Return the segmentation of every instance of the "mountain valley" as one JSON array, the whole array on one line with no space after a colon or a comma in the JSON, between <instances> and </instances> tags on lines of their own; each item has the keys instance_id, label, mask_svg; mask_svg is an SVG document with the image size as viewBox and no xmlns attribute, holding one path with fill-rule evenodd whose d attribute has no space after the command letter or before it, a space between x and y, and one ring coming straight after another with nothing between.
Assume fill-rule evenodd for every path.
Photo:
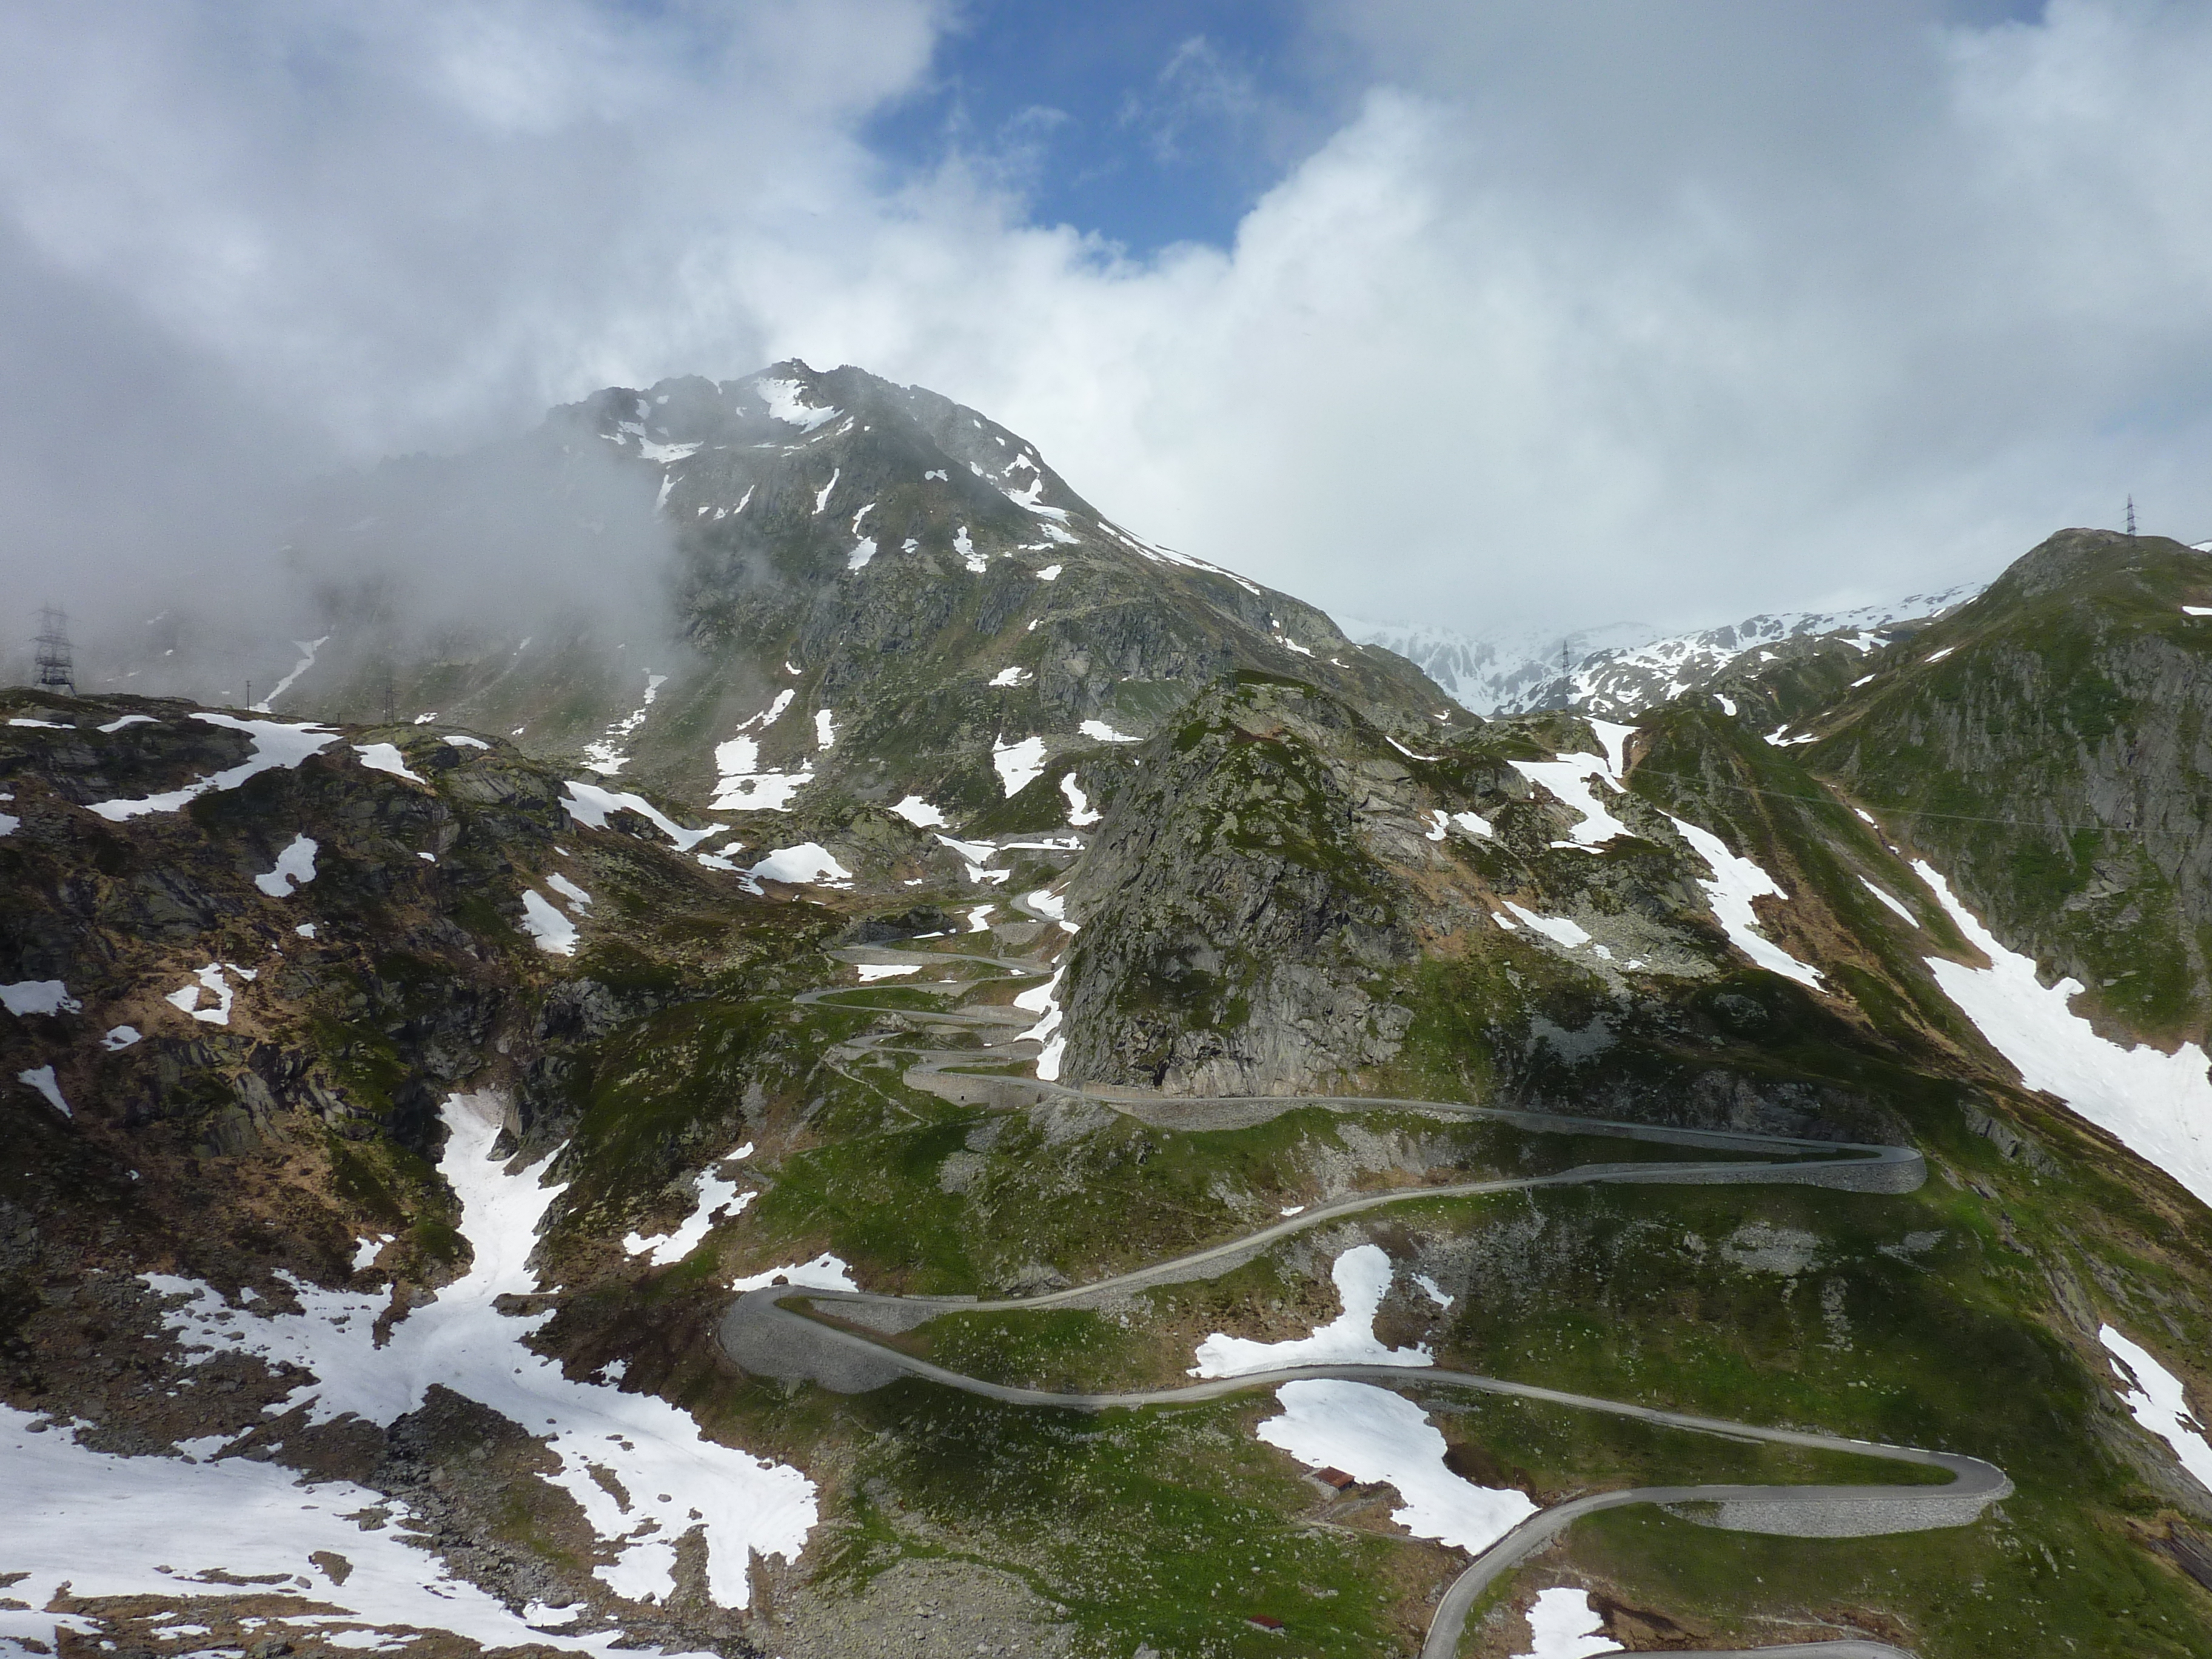
<instances>
[{"instance_id":1,"label":"mountain valley","mask_svg":"<svg viewBox=\"0 0 2212 1659\"><path fill-rule=\"evenodd\" d=\"M390 550L475 534L485 477L529 477L556 514L662 562L624 578L668 614L651 644L588 623L415 629L372 582L325 586L301 658L272 653L251 707L98 684L0 691L0 1434L15 1519L0 1521L0 1652L101 1656L574 1653L1557 1659L1613 1650L1869 1656L2212 1655L2212 555L2162 538L2061 530L1988 585L1844 617L1762 618L1705 636L1604 641L1565 679L1355 624L1113 524L1016 434L933 392L788 362L744 380L603 391L507 447L338 479L299 535L302 569L373 571Z\"/></svg>"}]
</instances>

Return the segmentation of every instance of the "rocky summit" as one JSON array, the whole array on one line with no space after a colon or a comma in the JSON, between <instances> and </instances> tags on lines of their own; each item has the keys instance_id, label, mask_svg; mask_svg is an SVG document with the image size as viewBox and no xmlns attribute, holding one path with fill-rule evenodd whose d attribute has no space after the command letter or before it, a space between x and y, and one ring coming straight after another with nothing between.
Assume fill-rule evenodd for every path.
<instances>
[{"instance_id":1,"label":"rocky summit","mask_svg":"<svg viewBox=\"0 0 2212 1659\"><path fill-rule=\"evenodd\" d=\"M478 615L425 631L342 583L289 682L249 709L181 696L0 695L0 1651L93 1656L580 1654L1558 1657L1611 1650L1970 1657L2212 1655L2212 849L2203 706L2212 683L2212 556L2164 539L2062 531L1982 592L1878 628L1782 629L1618 702L1480 716L1308 605L1113 524L1012 431L929 392L787 362L744 380L604 391L507 447L339 480L299 536L307 566L359 570L453 526L489 475L550 479L539 506L631 558L661 629L521 635Z\"/></svg>"}]
</instances>

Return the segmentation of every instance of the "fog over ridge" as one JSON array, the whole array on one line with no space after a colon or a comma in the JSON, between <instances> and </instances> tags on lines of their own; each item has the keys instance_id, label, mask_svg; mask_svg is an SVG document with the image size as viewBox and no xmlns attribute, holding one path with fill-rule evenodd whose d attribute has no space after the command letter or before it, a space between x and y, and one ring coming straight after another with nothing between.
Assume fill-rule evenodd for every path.
<instances>
[{"instance_id":1,"label":"fog over ridge","mask_svg":"<svg viewBox=\"0 0 2212 1659\"><path fill-rule=\"evenodd\" d=\"M1304 46L1343 67L1330 123L1254 202L1231 242L1133 252L1036 216L1012 142L956 135L925 166L887 167L868 124L932 84L961 20L916 0L645 12L592 4L125 3L89 13L13 12L0 27L0 291L18 324L0 337L2 661L46 601L69 606L88 642L183 608L279 641L318 622L293 520L317 484L395 456L517 444L553 404L685 373L731 380L788 355L928 386L1006 422L1117 520L1339 611L1460 627L1703 626L1765 610L1839 607L1985 575L2060 524L2114 524L2131 492L2153 531L2212 536L2212 224L2201 211L2212 168L2212 18L2200 8L2059 0L2038 11L1909 3L1785 12L1711 0L1656 15L1632 4L1310 7ZM541 488L517 481L513 504L476 503L471 534L377 553L414 605L457 627L499 622L523 574L534 604L633 607L656 546L572 547L547 527Z\"/></svg>"}]
</instances>

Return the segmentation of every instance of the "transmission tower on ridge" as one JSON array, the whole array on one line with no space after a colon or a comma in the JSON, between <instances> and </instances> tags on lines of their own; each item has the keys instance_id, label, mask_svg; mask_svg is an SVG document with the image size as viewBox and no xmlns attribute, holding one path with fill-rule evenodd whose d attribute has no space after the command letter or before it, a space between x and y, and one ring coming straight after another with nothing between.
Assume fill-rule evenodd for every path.
<instances>
[{"instance_id":1,"label":"transmission tower on ridge","mask_svg":"<svg viewBox=\"0 0 2212 1659\"><path fill-rule=\"evenodd\" d=\"M2136 538L2136 522L2135 507L2130 492L2127 498L2126 507L2126 533L2130 541Z\"/></svg>"},{"instance_id":2,"label":"transmission tower on ridge","mask_svg":"<svg viewBox=\"0 0 2212 1659\"><path fill-rule=\"evenodd\" d=\"M40 629L35 637L36 684L40 689L75 696L72 647L66 634L66 613L53 607L42 607L40 615Z\"/></svg>"}]
</instances>

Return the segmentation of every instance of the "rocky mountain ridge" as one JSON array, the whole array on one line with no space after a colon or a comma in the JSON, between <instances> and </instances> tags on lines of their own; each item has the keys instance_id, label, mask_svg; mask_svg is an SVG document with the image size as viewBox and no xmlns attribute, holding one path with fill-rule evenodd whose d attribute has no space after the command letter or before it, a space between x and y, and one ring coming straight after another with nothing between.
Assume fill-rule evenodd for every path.
<instances>
[{"instance_id":1,"label":"rocky mountain ridge","mask_svg":"<svg viewBox=\"0 0 2212 1659\"><path fill-rule=\"evenodd\" d=\"M1347 624L1351 636L1396 653L1419 665L1464 707L1484 716L1565 706L1613 719L1627 718L1708 685L1735 665L1755 665L1784 646L1823 641L1842 642L1862 653L1888 643L1968 602L1984 586L1970 582L1934 592L1833 612L1784 612L1757 615L1732 624L1668 636L1640 623L1621 623L1547 639L1529 629L1474 636L1437 626L1413 628L1364 621Z\"/></svg>"},{"instance_id":2,"label":"rocky mountain ridge","mask_svg":"<svg viewBox=\"0 0 2212 1659\"><path fill-rule=\"evenodd\" d=\"M1433 1605L1508 1516L1630 1486L1864 1480L1847 1463L1635 1422L1641 1407L1971 1455L2002 1472L2004 1497L1921 1532L1807 1539L1649 1508L1586 1521L1485 1593L1463 1650L1503 1659L1564 1596L1624 1644L1708 1649L1850 1633L1923 1654L2212 1653L2211 1446L2212 1238L2201 744L2212 563L2178 544L2063 532L1966 606L1891 641L1762 633L1632 723L1577 708L1468 719L1418 672L1285 597L1134 541L980 414L859 374L785 367L745 381L609 392L560 414L538 439L562 466L608 467L669 532L689 653L653 685L587 641L531 653L465 641L401 673L333 649L283 695L394 702L393 719L349 723L161 699L0 695L0 1464L41 1516L32 1547L0 1528L0 1643L185 1659L213 1641L279 1654L665 1651L847 1659L890 1645L1180 1659L1418 1651ZM1591 1177L1730 1131L1896 1150L1909 1179L1844 1187ZM858 1365L848 1391L735 1358L717 1334L738 1299L759 1291L1000 1395ZM1077 1415L1051 1395L1182 1387L1248 1352L1261 1367L1328 1354L1401 1377L1303 1375L1159 1411ZM855 1288L935 1300L867 1323L805 1295ZM1526 1385L1512 1400L1447 1399L1419 1379L1436 1366ZM125 1536L85 1494L158 1517ZM1152 1263L1212 1250L1204 1270L1145 1279Z\"/></svg>"}]
</instances>

